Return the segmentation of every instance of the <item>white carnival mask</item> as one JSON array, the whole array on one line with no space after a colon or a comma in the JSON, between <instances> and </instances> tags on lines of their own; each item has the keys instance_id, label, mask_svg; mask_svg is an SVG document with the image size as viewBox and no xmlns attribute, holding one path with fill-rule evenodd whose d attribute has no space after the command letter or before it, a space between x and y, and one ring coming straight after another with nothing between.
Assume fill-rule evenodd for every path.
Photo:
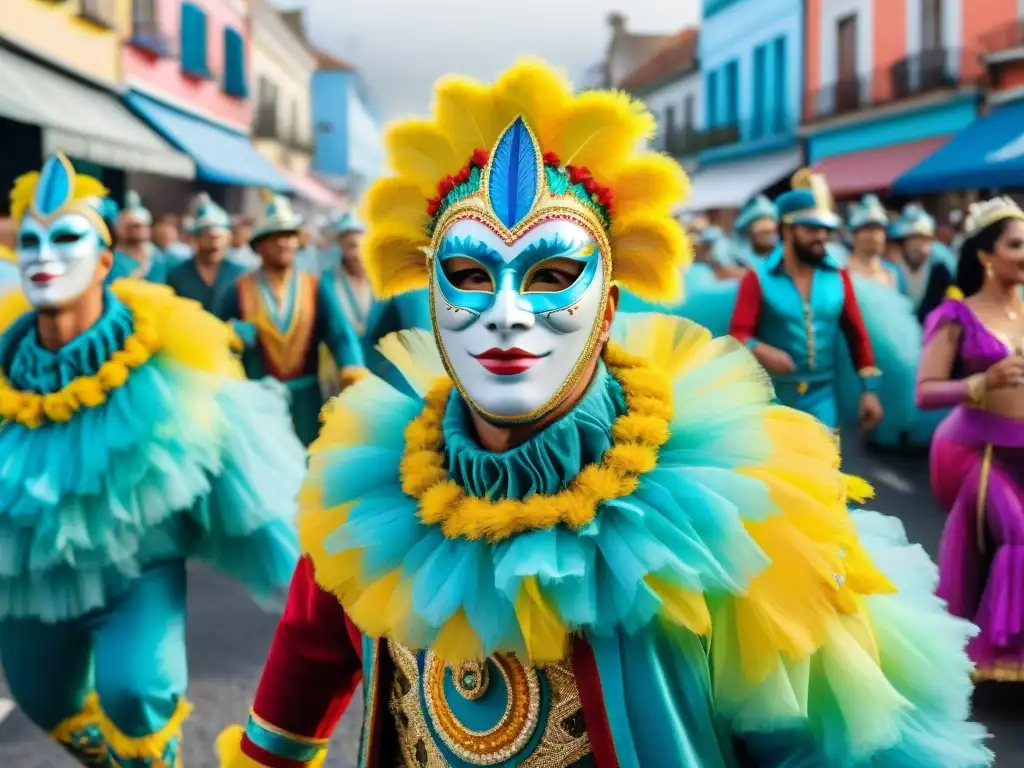
<instances>
[{"instance_id":1,"label":"white carnival mask","mask_svg":"<svg viewBox=\"0 0 1024 768\"><path fill-rule=\"evenodd\" d=\"M470 404L486 417L497 422L526 422L538 419L558 406L587 368L599 339L608 293L604 258L594 237L575 220L554 218L542 221L509 245L487 226L473 219L458 220L442 235L432 261L432 309L439 345L453 377Z\"/></svg>"},{"instance_id":2,"label":"white carnival mask","mask_svg":"<svg viewBox=\"0 0 1024 768\"><path fill-rule=\"evenodd\" d=\"M99 214L86 200L75 198L75 172L65 157L59 155L49 158L39 177L31 204L19 226L16 253L23 290L31 305L39 309L52 309L67 305L81 296L93 283L101 256L109 247L109 234Z\"/></svg>"}]
</instances>

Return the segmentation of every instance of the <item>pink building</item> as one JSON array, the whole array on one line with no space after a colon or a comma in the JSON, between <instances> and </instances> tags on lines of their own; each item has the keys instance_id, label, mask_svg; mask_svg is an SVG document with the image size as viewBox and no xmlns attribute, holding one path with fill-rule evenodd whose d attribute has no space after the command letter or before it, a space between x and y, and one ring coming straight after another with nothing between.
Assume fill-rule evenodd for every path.
<instances>
[{"instance_id":1,"label":"pink building","mask_svg":"<svg viewBox=\"0 0 1024 768\"><path fill-rule=\"evenodd\" d=\"M229 208L239 210L247 197L245 188L267 187L280 191L291 191L287 181L250 143L248 135L253 116L253 105L249 97L250 31L248 0L133 0L132 30L123 50L123 74L129 106L174 145L194 159L197 167L197 186L207 190ZM161 208L160 202L180 204L183 190L168 187L165 179L139 177L130 179L128 184L141 193L149 205Z\"/></svg>"}]
</instances>

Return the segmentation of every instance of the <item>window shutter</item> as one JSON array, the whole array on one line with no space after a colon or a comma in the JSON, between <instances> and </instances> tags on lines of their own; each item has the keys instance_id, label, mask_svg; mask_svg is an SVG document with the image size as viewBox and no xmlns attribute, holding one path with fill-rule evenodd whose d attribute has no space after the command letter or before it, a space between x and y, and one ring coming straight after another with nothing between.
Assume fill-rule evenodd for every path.
<instances>
[{"instance_id":1,"label":"window shutter","mask_svg":"<svg viewBox=\"0 0 1024 768\"><path fill-rule=\"evenodd\" d=\"M205 13L198 7L190 3L183 3L182 8L181 31L181 67L184 72L200 77L209 77L207 58L207 19Z\"/></svg>"},{"instance_id":2,"label":"window shutter","mask_svg":"<svg viewBox=\"0 0 1024 768\"><path fill-rule=\"evenodd\" d=\"M224 84L225 93L242 98L247 96L247 83L245 59L245 43L243 37L236 29L226 28L224 32L225 69Z\"/></svg>"}]
</instances>

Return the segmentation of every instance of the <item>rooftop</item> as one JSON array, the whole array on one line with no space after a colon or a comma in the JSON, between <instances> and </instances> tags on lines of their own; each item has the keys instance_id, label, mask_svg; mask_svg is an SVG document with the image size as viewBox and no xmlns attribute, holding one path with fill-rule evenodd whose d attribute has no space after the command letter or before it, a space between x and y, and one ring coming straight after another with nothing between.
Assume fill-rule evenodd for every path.
<instances>
[{"instance_id":1,"label":"rooftop","mask_svg":"<svg viewBox=\"0 0 1024 768\"><path fill-rule=\"evenodd\" d=\"M644 91L664 82L692 71L697 68L699 29L695 27L688 27L675 35L642 63L619 84L621 88L631 91Z\"/></svg>"}]
</instances>

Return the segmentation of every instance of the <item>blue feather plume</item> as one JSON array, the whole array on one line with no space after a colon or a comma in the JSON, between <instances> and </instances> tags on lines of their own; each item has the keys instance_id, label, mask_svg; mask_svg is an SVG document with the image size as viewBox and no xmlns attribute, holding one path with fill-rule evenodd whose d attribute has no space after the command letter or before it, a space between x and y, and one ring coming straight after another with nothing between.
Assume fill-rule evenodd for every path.
<instances>
[{"instance_id":1,"label":"blue feather plume","mask_svg":"<svg viewBox=\"0 0 1024 768\"><path fill-rule=\"evenodd\" d=\"M491 162L487 191L491 206L500 221L510 230L526 217L533 205L537 192L539 169L537 159L537 151L533 139L521 117L515 120L500 137Z\"/></svg>"},{"instance_id":2,"label":"blue feather plume","mask_svg":"<svg viewBox=\"0 0 1024 768\"><path fill-rule=\"evenodd\" d=\"M47 160L43 168L36 188L34 204L36 209L41 215L48 216L60 209L71 195L73 187L73 182L60 156L54 155Z\"/></svg>"}]
</instances>

